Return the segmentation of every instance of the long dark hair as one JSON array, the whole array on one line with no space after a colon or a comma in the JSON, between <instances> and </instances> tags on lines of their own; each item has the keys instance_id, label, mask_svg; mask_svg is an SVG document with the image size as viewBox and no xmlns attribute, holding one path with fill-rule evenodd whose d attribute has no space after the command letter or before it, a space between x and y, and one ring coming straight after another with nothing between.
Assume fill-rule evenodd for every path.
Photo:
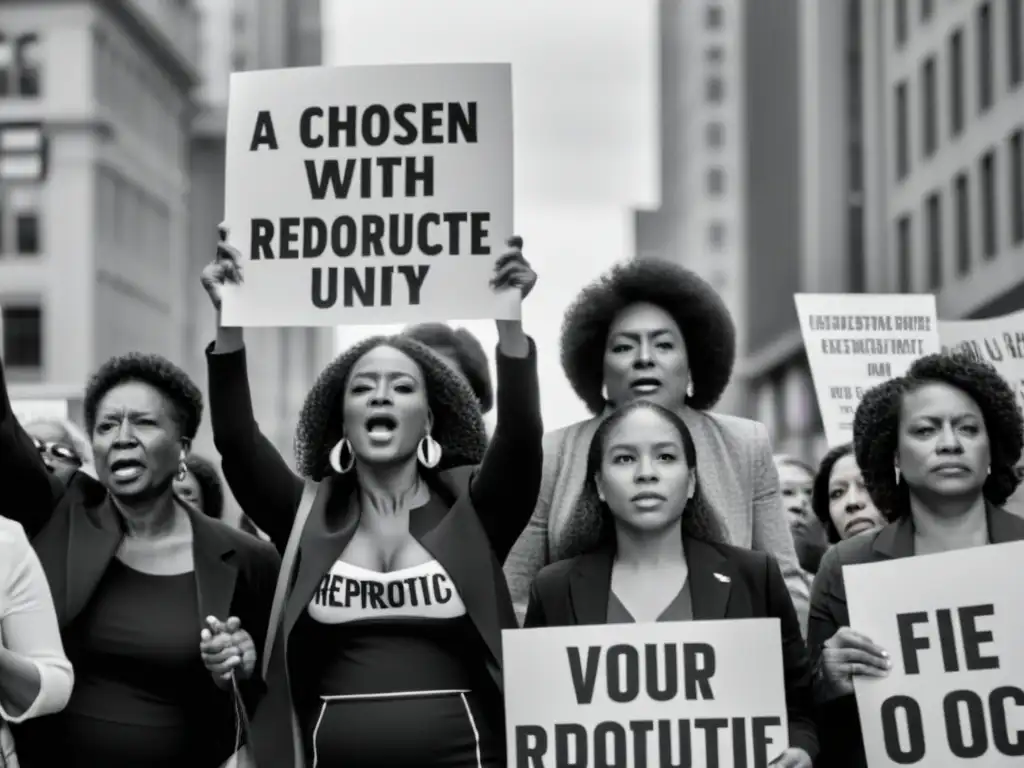
<instances>
[{"instance_id":1,"label":"long dark hair","mask_svg":"<svg viewBox=\"0 0 1024 768\"><path fill-rule=\"evenodd\" d=\"M711 543L729 543L729 538L723 525L704 496L699 478L696 447L689 429L678 415L660 405L644 400L634 400L611 412L599 425L589 446L586 481L577 504L576 514L582 517L587 523L581 527L581 536L568 557L615 544L614 516L606 503L599 499L596 478L600 472L605 446L610 432L629 415L640 410L648 410L658 415L674 428L680 437L687 466L697 475L694 493L684 508L681 524L682 536Z\"/></svg>"}]
</instances>

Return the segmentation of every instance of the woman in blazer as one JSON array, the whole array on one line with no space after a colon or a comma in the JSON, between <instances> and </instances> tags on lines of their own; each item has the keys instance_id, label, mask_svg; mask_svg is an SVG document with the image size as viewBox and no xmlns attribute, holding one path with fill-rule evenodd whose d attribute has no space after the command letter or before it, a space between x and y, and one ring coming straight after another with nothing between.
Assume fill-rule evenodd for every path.
<instances>
[{"instance_id":1,"label":"woman in blazer","mask_svg":"<svg viewBox=\"0 0 1024 768\"><path fill-rule=\"evenodd\" d=\"M725 525L731 543L773 555L779 563L799 615L806 617L810 581L799 565L779 492L779 482L766 429L760 422L709 412L729 382L735 358L735 327L727 309L714 289L690 270L658 259L635 259L617 266L581 292L566 314L562 329L562 366L571 385L595 417L544 436L544 467L538 503L528 527L511 552L504 568L518 613L525 610L530 584L543 565L577 554L594 543L588 522L596 518L585 509L580 495L586 480L586 453L604 411L637 398L653 401L680 415L689 429L703 463L702 484L708 502Z\"/></svg>"},{"instance_id":2,"label":"woman in blazer","mask_svg":"<svg viewBox=\"0 0 1024 768\"><path fill-rule=\"evenodd\" d=\"M161 357L135 354L114 358L103 365L87 385L84 401L87 433L91 435L98 480L78 471L66 484L44 464L36 445L15 420L0 370L0 485L9 495L2 513L24 526L46 573L65 647L76 671L76 685L65 711L20 725L14 733L23 768L49 765L123 767L218 767L236 748L236 709L231 690L220 690L202 664L200 638L206 616L241 618L259 640L267 622L280 558L271 546L207 517L173 497L174 477L184 474L188 448L201 420L202 402L199 391L183 372ZM261 689L258 680L245 681L245 670L238 671L243 693L251 705Z\"/></svg>"},{"instance_id":3,"label":"woman in blazer","mask_svg":"<svg viewBox=\"0 0 1024 768\"><path fill-rule=\"evenodd\" d=\"M488 446L478 403L464 377L421 343L404 335L368 338L347 350L323 372L304 403L297 430L296 451L300 473L318 483L301 533L297 561L269 660L268 691L253 720L251 756L260 768L332 768L343 765L488 768L505 765L500 631L518 626L500 566L533 510L540 478L542 429L535 352L519 321L498 321L498 428ZM303 483L261 433L253 417L241 331L218 325L217 339L208 352L213 429L226 480L241 504L280 549L285 551L301 504L311 501ZM515 238L510 252L495 261L494 289L518 289L524 297L536 282ZM217 261L204 271L204 283L218 309L223 283L240 279L238 252L222 243Z\"/></svg>"},{"instance_id":4,"label":"woman in blazer","mask_svg":"<svg viewBox=\"0 0 1024 768\"><path fill-rule=\"evenodd\" d=\"M0 518L0 767L17 768L13 742L8 723L21 723L33 718L58 712L66 706L71 694L73 679L72 667L64 652L52 599L44 571L21 526L5 518Z\"/></svg>"},{"instance_id":5,"label":"woman in blazer","mask_svg":"<svg viewBox=\"0 0 1024 768\"><path fill-rule=\"evenodd\" d=\"M722 529L702 496L697 469L697 449L686 425L675 413L647 401L634 401L611 414L599 427L587 453L588 481L584 493L595 501L585 509L599 511L594 523L599 542L593 550L544 568L532 585L525 627L535 627L634 622L778 618L781 625L790 746L774 765L792 768L810 768L818 747L811 712L811 671L798 620L776 562L770 556L723 544Z\"/></svg>"},{"instance_id":6,"label":"woman in blazer","mask_svg":"<svg viewBox=\"0 0 1024 768\"><path fill-rule=\"evenodd\" d=\"M823 672L818 711L823 747L822 764L834 768L867 768L852 677L856 675L885 676L888 666L883 650L850 626L842 567L1024 539L1024 521L1000 508L1020 482L1014 468L1022 453L1024 422L1013 391L992 367L959 356L933 355L916 360L905 376L885 383L865 393L854 419L855 454L867 488L878 509L888 510L889 525L841 540L825 554L813 586L808 642L813 659Z\"/></svg>"}]
</instances>

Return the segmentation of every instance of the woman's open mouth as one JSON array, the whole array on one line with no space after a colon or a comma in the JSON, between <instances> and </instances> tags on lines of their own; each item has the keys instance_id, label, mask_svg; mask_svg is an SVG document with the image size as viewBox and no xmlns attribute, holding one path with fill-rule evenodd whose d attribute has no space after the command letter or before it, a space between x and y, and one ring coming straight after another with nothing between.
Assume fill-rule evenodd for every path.
<instances>
[{"instance_id":1,"label":"woman's open mouth","mask_svg":"<svg viewBox=\"0 0 1024 768\"><path fill-rule=\"evenodd\" d=\"M385 414L377 414L368 418L365 424L366 430L371 442L377 444L383 444L389 442L393 437L397 429L398 425L397 419L392 416Z\"/></svg>"},{"instance_id":2,"label":"woman's open mouth","mask_svg":"<svg viewBox=\"0 0 1024 768\"><path fill-rule=\"evenodd\" d=\"M113 477L119 481L130 481L136 479L144 473L145 469L145 464L139 460L133 459L117 459L110 463L110 470Z\"/></svg>"}]
</instances>

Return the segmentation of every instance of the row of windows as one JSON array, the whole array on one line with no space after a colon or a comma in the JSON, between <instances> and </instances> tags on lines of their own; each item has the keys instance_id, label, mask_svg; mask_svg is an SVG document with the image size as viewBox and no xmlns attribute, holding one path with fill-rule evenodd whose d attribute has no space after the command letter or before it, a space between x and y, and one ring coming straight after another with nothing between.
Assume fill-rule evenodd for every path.
<instances>
[{"instance_id":1,"label":"row of windows","mask_svg":"<svg viewBox=\"0 0 1024 768\"><path fill-rule=\"evenodd\" d=\"M11 255L29 257L38 255L42 252L40 210L34 200L27 203L18 199L19 193L30 191L24 188L14 187L0 192L0 257Z\"/></svg>"},{"instance_id":2,"label":"row of windows","mask_svg":"<svg viewBox=\"0 0 1024 768\"><path fill-rule=\"evenodd\" d=\"M43 313L38 305L29 304L5 303L2 308L3 328L2 348L4 355L4 365L14 374L27 370L39 371L43 365Z\"/></svg>"},{"instance_id":3,"label":"row of windows","mask_svg":"<svg viewBox=\"0 0 1024 768\"><path fill-rule=\"evenodd\" d=\"M725 87L723 74L721 68L725 62L725 50L720 44L711 44L705 50L705 57L710 71L705 84L705 98L708 103L714 105L721 104L725 97ZM724 170L720 165L714 164L707 169L705 177L705 191L710 197L717 198L725 193L726 175ZM708 223L707 233L708 247L713 251L720 251L725 247L727 231L723 221L714 220ZM717 3L709 3L705 10L705 20L707 29L717 31L724 27L725 15L723 7ZM708 125L706 131L706 143L710 149L720 149L724 142L724 127L721 123L713 122Z\"/></svg>"},{"instance_id":4,"label":"row of windows","mask_svg":"<svg viewBox=\"0 0 1024 768\"><path fill-rule=\"evenodd\" d=\"M978 7L974 20L975 42L977 61L977 94L975 107L979 116L988 111L995 102L995 66L993 50L993 21L990 2L985 2ZM921 64L919 77L921 126L920 144L922 158L930 157L938 150L940 129L938 60L936 54L930 54ZM946 45L948 68L948 134L951 139L959 136L964 130L967 110L964 79L965 59L964 28L959 26L949 35ZM911 171L912 141L910 125L911 101L911 85L906 79L896 84L894 91L895 144L895 164L897 180L903 180ZM1011 90L1018 88L1024 81L1024 54L1022 50L1022 32L1024 25L1024 0L1007 0L1008 56L1008 85Z\"/></svg>"},{"instance_id":5,"label":"row of windows","mask_svg":"<svg viewBox=\"0 0 1024 768\"><path fill-rule=\"evenodd\" d=\"M0 97L34 98L41 96L41 68L39 39L36 33L28 33L13 35L0 32Z\"/></svg>"},{"instance_id":6,"label":"row of windows","mask_svg":"<svg viewBox=\"0 0 1024 768\"><path fill-rule=\"evenodd\" d=\"M973 257L971 186L972 176L967 168L956 175L949 190L952 199L946 203L946 190L936 189L926 198L923 211L925 248L928 269L926 291L942 290L947 255L943 224L947 206L951 208L953 219L953 239L947 244L952 246L956 276L961 277L970 273ZM980 158L977 169L977 195L982 255L987 260L995 259L1002 246L1000 235L999 208L1000 194L997 167L1000 161L1000 151L993 147ZM1010 246L1018 246L1024 242L1024 130L1017 129L1005 142L1005 154L1008 165L1009 223ZM899 293L916 292L913 276L914 252L914 232L912 214L907 212L896 221L897 281Z\"/></svg>"},{"instance_id":7,"label":"row of windows","mask_svg":"<svg viewBox=\"0 0 1024 768\"><path fill-rule=\"evenodd\" d=\"M169 209L165 204L136 185L113 172L103 169L97 175L97 215L100 237L104 245L122 248L136 257L145 257L166 265L170 250L170 240L171 226Z\"/></svg>"}]
</instances>

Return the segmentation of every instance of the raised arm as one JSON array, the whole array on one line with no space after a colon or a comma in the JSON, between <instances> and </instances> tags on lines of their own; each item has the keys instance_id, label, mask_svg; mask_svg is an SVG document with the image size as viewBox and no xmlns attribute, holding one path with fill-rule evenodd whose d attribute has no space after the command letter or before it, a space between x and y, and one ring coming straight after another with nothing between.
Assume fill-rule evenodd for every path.
<instances>
[{"instance_id":1,"label":"raised arm","mask_svg":"<svg viewBox=\"0 0 1024 768\"><path fill-rule=\"evenodd\" d=\"M283 551L288 540L304 483L290 468L270 440L262 433L254 416L247 371L246 355L242 329L223 327L220 316L221 288L227 283L240 281L237 252L223 241L218 248L217 259L204 269L202 281L217 312L217 340L207 348L209 406L215 446L221 456L225 479L244 513L269 536L279 551Z\"/></svg>"},{"instance_id":2,"label":"raised arm","mask_svg":"<svg viewBox=\"0 0 1024 768\"><path fill-rule=\"evenodd\" d=\"M0 509L0 514L19 523L30 538L38 534L50 517L64 491L62 484L48 471L33 441L23 429L14 414L10 400L2 361L0 361L0 487L5 489L6 498Z\"/></svg>"},{"instance_id":3,"label":"raised arm","mask_svg":"<svg viewBox=\"0 0 1024 768\"><path fill-rule=\"evenodd\" d=\"M781 497L779 480L766 427L755 421L755 436L753 448L753 516L752 549L772 555L777 560L802 628L806 627L809 602L810 579L800 566Z\"/></svg>"},{"instance_id":4,"label":"raised arm","mask_svg":"<svg viewBox=\"0 0 1024 768\"><path fill-rule=\"evenodd\" d=\"M0 572L3 576L0 610L0 717L14 723L61 711L70 699L73 681L73 670L64 652L53 602L45 573L23 530L15 524L4 523L0 536Z\"/></svg>"},{"instance_id":5,"label":"raised arm","mask_svg":"<svg viewBox=\"0 0 1024 768\"><path fill-rule=\"evenodd\" d=\"M481 465L472 481L470 495L497 558L502 563L529 520L539 492L543 457L542 450L543 427L541 415L535 344L525 335L520 320L498 320L497 325L499 340L497 354L498 389L497 394L497 425ZM536 283L536 275L522 255L522 239L514 237L508 241L509 250L496 261L492 287L496 290L518 289L521 303Z\"/></svg>"}]
</instances>

